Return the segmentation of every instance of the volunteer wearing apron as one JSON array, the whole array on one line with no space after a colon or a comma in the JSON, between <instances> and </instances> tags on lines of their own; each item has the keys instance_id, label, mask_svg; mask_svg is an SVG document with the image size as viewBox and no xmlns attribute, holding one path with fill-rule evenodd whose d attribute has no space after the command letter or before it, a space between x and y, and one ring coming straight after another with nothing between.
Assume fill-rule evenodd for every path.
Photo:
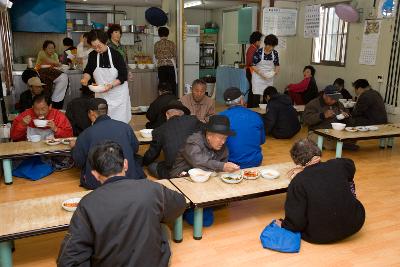
<instances>
[{"instance_id":1,"label":"volunteer wearing apron","mask_svg":"<svg viewBox=\"0 0 400 267\"><path fill-rule=\"evenodd\" d=\"M278 45L278 38L274 35L270 34L265 37L264 41L265 47L258 49L253 58L252 89L254 96L254 100L253 105L258 105L265 89L269 86L273 86L273 77L278 74L280 70L278 52L274 50L274 46Z\"/></svg>"},{"instance_id":2,"label":"volunteer wearing apron","mask_svg":"<svg viewBox=\"0 0 400 267\"><path fill-rule=\"evenodd\" d=\"M100 93L96 93L96 97L102 98L106 100L108 104L108 115L113 119L128 123L131 121L131 107L128 84L127 81L127 68L124 59L120 53L106 45L108 38L107 34L100 30L92 30L88 36L88 42L94 50L89 54L88 63L85 69L81 83L83 86L87 86L92 78L97 85L105 85L105 92Z\"/></svg>"},{"instance_id":3,"label":"volunteer wearing apron","mask_svg":"<svg viewBox=\"0 0 400 267\"><path fill-rule=\"evenodd\" d=\"M161 41L156 42L154 46L154 55L157 62L159 83L166 82L172 84L174 90L174 94L177 95L176 84L177 86L176 63L175 59L176 57L176 45L172 41L168 40L169 30L165 27L161 27L157 30Z\"/></svg>"},{"instance_id":4,"label":"volunteer wearing apron","mask_svg":"<svg viewBox=\"0 0 400 267\"><path fill-rule=\"evenodd\" d=\"M258 31L256 31L251 34L249 39L250 43L250 45L246 52L246 77L249 83L249 85L247 107L250 108L258 107L258 104L256 105L253 104L254 100L254 97L252 87L252 77L253 69L252 71L253 59L254 55L257 50L260 46L261 43L262 33Z\"/></svg>"}]
</instances>

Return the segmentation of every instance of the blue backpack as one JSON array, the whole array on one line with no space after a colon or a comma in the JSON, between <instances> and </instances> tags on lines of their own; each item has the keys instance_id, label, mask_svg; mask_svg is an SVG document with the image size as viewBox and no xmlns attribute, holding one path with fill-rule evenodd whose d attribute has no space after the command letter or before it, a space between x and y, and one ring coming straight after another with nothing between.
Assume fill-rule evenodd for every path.
<instances>
[{"instance_id":1,"label":"blue backpack","mask_svg":"<svg viewBox=\"0 0 400 267\"><path fill-rule=\"evenodd\" d=\"M260 238L263 248L267 248L273 250L281 252L291 253L295 253L299 252L300 248L301 238L301 234L298 232L292 232L288 230L277 225L274 219L269 225L265 227L260 236Z\"/></svg>"}]
</instances>

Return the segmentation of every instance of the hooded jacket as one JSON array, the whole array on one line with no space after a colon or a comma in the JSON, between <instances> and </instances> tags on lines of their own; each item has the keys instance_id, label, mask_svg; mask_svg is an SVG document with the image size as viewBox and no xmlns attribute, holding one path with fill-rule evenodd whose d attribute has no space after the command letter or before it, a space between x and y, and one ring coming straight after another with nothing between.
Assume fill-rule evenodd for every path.
<instances>
[{"instance_id":1,"label":"hooded jacket","mask_svg":"<svg viewBox=\"0 0 400 267\"><path fill-rule=\"evenodd\" d=\"M270 100L268 101L267 112L264 114L262 116L264 123L266 134L269 134L278 139L288 139L292 137L300 131L301 127L298 118L297 112L294 108L291 101L290 97L286 95L277 94L272 96Z\"/></svg>"}]
</instances>

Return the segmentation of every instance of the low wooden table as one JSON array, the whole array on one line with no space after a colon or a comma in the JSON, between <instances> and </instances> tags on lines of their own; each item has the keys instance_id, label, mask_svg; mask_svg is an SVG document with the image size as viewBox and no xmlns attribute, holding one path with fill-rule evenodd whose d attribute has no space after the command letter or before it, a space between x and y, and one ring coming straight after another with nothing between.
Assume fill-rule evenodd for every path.
<instances>
[{"instance_id":1,"label":"low wooden table","mask_svg":"<svg viewBox=\"0 0 400 267\"><path fill-rule=\"evenodd\" d=\"M174 242L179 243L183 241L183 218L181 214L175 221L174 225L173 238ZM163 180L155 180L155 182L159 183L172 190L178 192L182 194L177 187L174 186L170 180L166 179L161 179ZM185 196L187 207L190 207L190 200Z\"/></svg>"},{"instance_id":2,"label":"low wooden table","mask_svg":"<svg viewBox=\"0 0 400 267\"><path fill-rule=\"evenodd\" d=\"M131 107L131 114L134 115L144 115L147 113L144 111L142 111L138 108L140 107Z\"/></svg>"},{"instance_id":3,"label":"low wooden table","mask_svg":"<svg viewBox=\"0 0 400 267\"><path fill-rule=\"evenodd\" d=\"M394 144L394 137L400 136L400 124L384 124L382 125L376 125L379 129L375 131L368 131L364 132L356 131L358 132L339 131L331 129L320 129L314 130L314 133L318 135L318 139L317 143L319 148L322 150L324 137L333 139L337 141L336 150L336 157L340 158L342 155L343 142L347 140L355 141L362 140L376 139L380 139L380 148L384 148L386 147L391 148Z\"/></svg>"},{"instance_id":4,"label":"low wooden table","mask_svg":"<svg viewBox=\"0 0 400 267\"><path fill-rule=\"evenodd\" d=\"M63 231L68 229L73 212L65 211L61 206L63 201L70 198L82 197L91 192L91 190L58 195L3 203L0 204L0 212L1 216L0 227L0 267L12 267L12 254L13 240L34 236ZM182 215L176 219L174 226L174 242L182 242ZM182 193L168 180L157 180L156 182L161 184L172 190ZM190 201L186 197L186 202L189 207Z\"/></svg>"},{"instance_id":5,"label":"low wooden table","mask_svg":"<svg viewBox=\"0 0 400 267\"><path fill-rule=\"evenodd\" d=\"M0 205L1 222L0 225L0 266L5 267L12 267L12 252L13 240L67 230L73 213L64 210L61 205L64 200L76 197L82 197L91 191L82 191L73 193L24 200L12 202L2 203Z\"/></svg>"},{"instance_id":6,"label":"low wooden table","mask_svg":"<svg viewBox=\"0 0 400 267\"><path fill-rule=\"evenodd\" d=\"M150 144L152 140L152 138L146 138L141 135L140 131L134 131L135 134L138 140L140 145L146 144Z\"/></svg>"},{"instance_id":7,"label":"low wooden table","mask_svg":"<svg viewBox=\"0 0 400 267\"><path fill-rule=\"evenodd\" d=\"M288 186L290 182L287 172L295 166L294 163L290 163L286 163L263 166L249 169L258 169L260 170L268 168L274 169L280 172L280 176L278 179L272 180L265 179L261 177L255 180L244 180L240 183L236 184L227 184L220 179L220 174L216 177L211 177L206 183L194 183L188 178L176 178L169 180L194 204L194 226L193 235L194 239L199 240L202 238L203 215L203 208L227 203L235 201L250 199L286 192Z\"/></svg>"},{"instance_id":8,"label":"low wooden table","mask_svg":"<svg viewBox=\"0 0 400 267\"><path fill-rule=\"evenodd\" d=\"M70 153L71 150L69 145L60 144L58 145L46 145L45 141L35 142L22 141L20 142L16 142L0 143L0 160L2 160L2 164L3 168L5 183L6 185L12 184L12 159L26 157L42 155L52 155L65 154Z\"/></svg>"}]
</instances>

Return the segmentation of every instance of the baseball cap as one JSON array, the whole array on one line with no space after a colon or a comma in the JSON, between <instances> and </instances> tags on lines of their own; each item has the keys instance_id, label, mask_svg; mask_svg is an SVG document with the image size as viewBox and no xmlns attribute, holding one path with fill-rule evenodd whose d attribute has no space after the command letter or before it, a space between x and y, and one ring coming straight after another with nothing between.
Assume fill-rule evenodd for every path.
<instances>
[{"instance_id":1,"label":"baseball cap","mask_svg":"<svg viewBox=\"0 0 400 267\"><path fill-rule=\"evenodd\" d=\"M336 100L340 99L341 97L342 99L342 95L341 94L336 87L332 85L327 85L329 86L326 86L324 90L324 94Z\"/></svg>"},{"instance_id":2,"label":"baseball cap","mask_svg":"<svg viewBox=\"0 0 400 267\"><path fill-rule=\"evenodd\" d=\"M42 86L47 84L42 83L40 79L37 77L30 77L32 78L28 79L28 82L27 82L29 86Z\"/></svg>"},{"instance_id":3,"label":"baseball cap","mask_svg":"<svg viewBox=\"0 0 400 267\"><path fill-rule=\"evenodd\" d=\"M225 101L227 102L232 101L238 98L242 95L242 93L239 88L233 87L229 87L231 88L226 89L223 96Z\"/></svg>"}]
</instances>

